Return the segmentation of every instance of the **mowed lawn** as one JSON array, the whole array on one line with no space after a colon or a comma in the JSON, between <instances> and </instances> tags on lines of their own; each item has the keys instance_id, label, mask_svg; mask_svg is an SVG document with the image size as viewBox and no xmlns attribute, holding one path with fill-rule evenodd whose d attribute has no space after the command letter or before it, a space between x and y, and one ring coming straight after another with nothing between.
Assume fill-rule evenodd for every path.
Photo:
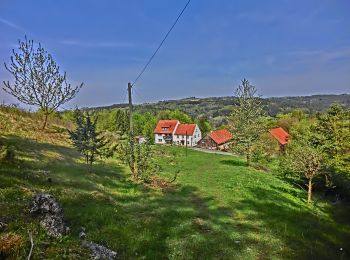
<instances>
[{"instance_id":1,"label":"mowed lawn","mask_svg":"<svg viewBox=\"0 0 350 260\"><path fill-rule=\"evenodd\" d=\"M10 232L22 235L23 247L18 253L18 258L25 258L29 250L28 230L33 232L35 245L34 250L34 259L86 259L89 253L81 248L78 236L81 227L86 227L87 239L100 243L117 251L120 259L344 259L349 258L350 231L343 205L335 207L319 200L312 208L306 205L306 194L281 180L271 173L259 171L246 167L243 161L235 157L211 154L189 150L187 157L183 148L165 147L156 147L158 161L162 167L162 171L157 178L170 181L177 172L177 179L171 184L153 185L136 184L129 180L128 169L113 159L95 164L92 169L86 167L78 154L65 140L64 135L55 133L53 129L35 136L27 135L36 127L29 125L27 130L2 134L1 142L16 146L17 162L9 164L0 164L0 219L10 224L0 235ZM59 239L49 238L28 211L30 198L37 192L49 192L55 195L64 207L66 217L71 230L70 234Z\"/></svg>"}]
</instances>

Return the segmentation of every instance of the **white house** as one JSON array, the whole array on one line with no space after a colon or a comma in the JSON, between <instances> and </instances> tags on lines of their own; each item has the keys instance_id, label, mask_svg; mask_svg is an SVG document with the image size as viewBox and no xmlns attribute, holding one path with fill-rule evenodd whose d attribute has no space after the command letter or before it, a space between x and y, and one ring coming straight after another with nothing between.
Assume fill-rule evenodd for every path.
<instances>
[{"instance_id":1,"label":"white house","mask_svg":"<svg viewBox=\"0 0 350 260\"><path fill-rule=\"evenodd\" d=\"M196 146L198 142L202 137L201 132L197 124L179 124L175 131L174 135L173 136L173 140L174 144L181 145L186 145L186 141L188 146Z\"/></svg>"},{"instance_id":2,"label":"white house","mask_svg":"<svg viewBox=\"0 0 350 260\"><path fill-rule=\"evenodd\" d=\"M154 131L155 143L156 144L169 144L173 142L173 135L175 131L179 124L180 124L178 120L159 120L156 127Z\"/></svg>"},{"instance_id":3,"label":"white house","mask_svg":"<svg viewBox=\"0 0 350 260\"><path fill-rule=\"evenodd\" d=\"M186 145L186 141L188 146L196 146L199 140L202 138L200 128L195 124L180 124L178 120L159 120L159 121L154 131L155 139L155 144L167 144Z\"/></svg>"}]
</instances>

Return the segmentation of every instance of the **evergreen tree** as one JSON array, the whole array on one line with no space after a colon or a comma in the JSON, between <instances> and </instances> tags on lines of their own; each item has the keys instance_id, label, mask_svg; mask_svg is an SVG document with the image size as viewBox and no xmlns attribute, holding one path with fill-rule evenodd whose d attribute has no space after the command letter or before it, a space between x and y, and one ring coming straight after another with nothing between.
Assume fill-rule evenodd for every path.
<instances>
[{"instance_id":1,"label":"evergreen tree","mask_svg":"<svg viewBox=\"0 0 350 260\"><path fill-rule=\"evenodd\" d=\"M230 129L234 136L234 144L232 147L232 149L237 151L246 155L247 165L249 166L251 161L252 149L254 144L259 138L260 134L264 131L264 127L261 122L264 114L263 111L263 106L261 100L257 95L257 91L255 87L251 85L247 79L243 79L241 85L237 88L235 92L235 96L237 99L237 105L233 109L232 113L228 118L228 124Z\"/></svg>"},{"instance_id":2,"label":"evergreen tree","mask_svg":"<svg viewBox=\"0 0 350 260\"><path fill-rule=\"evenodd\" d=\"M69 131L70 135L70 139L72 140L73 144L76 148L85 158L85 163L91 166L98 156L106 156L107 152L105 148L107 143L104 137L102 137L100 133L96 131L96 126L97 118L92 120L91 116L88 112L84 113L77 109L76 109L74 114L75 122L77 126L74 131Z\"/></svg>"}]
</instances>

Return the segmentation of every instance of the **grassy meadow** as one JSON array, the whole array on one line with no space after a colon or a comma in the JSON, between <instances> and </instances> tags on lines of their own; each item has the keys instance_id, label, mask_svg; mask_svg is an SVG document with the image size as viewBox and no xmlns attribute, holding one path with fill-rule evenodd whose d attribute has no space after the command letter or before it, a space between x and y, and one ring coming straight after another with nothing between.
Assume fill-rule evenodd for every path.
<instances>
[{"instance_id":1,"label":"grassy meadow","mask_svg":"<svg viewBox=\"0 0 350 260\"><path fill-rule=\"evenodd\" d=\"M25 259L30 247L27 230L33 231L34 245L33 259L88 259L88 252L82 248L78 234L81 227L86 227L87 239L104 245L116 251L121 259L345 259L350 257L350 228L348 219L349 207L329 204L316 196L313 207L306 206L306 193L281 179L274 173L247 168L240 158L189 150L187 156L183 148L155 146L158 161L163 169L155 182L149 185L137 184L130 180L128 169L115 159L109 159L95 164L91 169L86 166L80 156L71 146L63 129L67 124L59 121L51 123L48 130L41 131L37 118L33 114L2 109L0 113L0 142L14 146L16 153L15 163L0 163L0 221L8 222L8 227L0 232L0 237L6 233L15 233L21 237L21 246L11 254L13 258ZM36 219L29 214L29 201L38 192L48 192L55 195L64 208L66 218L71 229L70 234L59 239L48 238ZM176 173L177 179L170 183Z\"/></svg>"}]
</instances>

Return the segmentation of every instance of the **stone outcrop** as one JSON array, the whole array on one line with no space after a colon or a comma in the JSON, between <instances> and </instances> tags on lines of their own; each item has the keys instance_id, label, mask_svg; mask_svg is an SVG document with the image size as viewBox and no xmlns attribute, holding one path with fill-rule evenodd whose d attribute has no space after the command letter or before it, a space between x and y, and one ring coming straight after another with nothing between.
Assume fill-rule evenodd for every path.
<instances>
[{"instance_id":1,"label":"stone outcrop","mask_svg":"<svg viewBox=\"0 0 350 260\"><path fill-rule=\"evenodd\" d=\"M61 206L57 201L51 194L45 193L41 193L34 196L33 200L31 201L31 205L30 212L38 216L40 220L40 223L44 229L46 229L48 234L53 237L59 238L63 235L68 233L69 229L65 221L64 216L63 208Z\"/></svg>"},{"instance_id":2,"label":"stone outcrop","mask_svg":"<svg viewBox=\"0 0 350 260\"><path fill-rule=\"evenodd\" d=\"M98 244L91 241L84 241L83 240L82 245L87 248L91 251L91 255L92 259L96 260L100 259L104 259L111 260L116 259L117 255L117 252L114 251L103 246Z\"/></svg>"}]
</instances>

